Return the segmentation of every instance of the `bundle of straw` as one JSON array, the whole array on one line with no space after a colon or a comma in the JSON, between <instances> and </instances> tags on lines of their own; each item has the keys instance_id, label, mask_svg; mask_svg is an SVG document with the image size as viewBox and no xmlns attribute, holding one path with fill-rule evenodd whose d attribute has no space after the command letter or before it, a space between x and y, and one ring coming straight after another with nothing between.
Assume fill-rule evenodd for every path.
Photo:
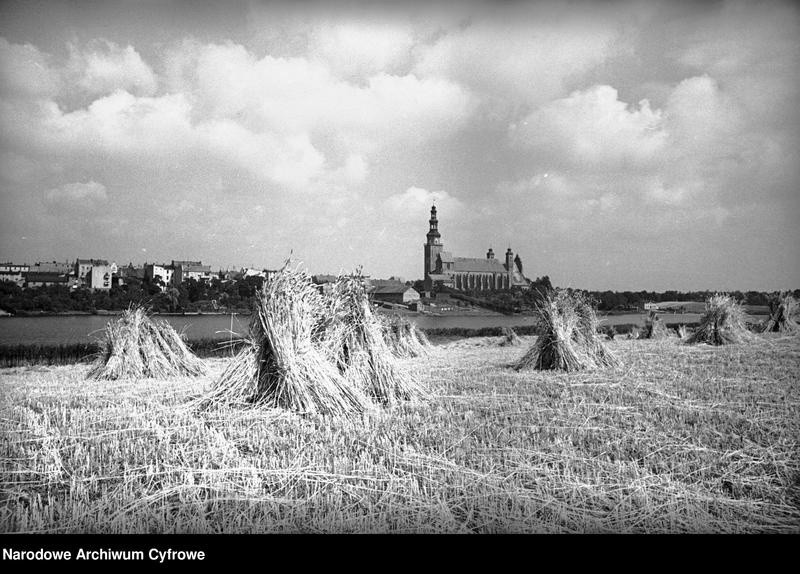
<instances>
[{"instance_id":1,"label":"bundle of straw","mask_svg":"<svg viewBox=\"0 0 800 574\"><path fill-rule=\"evenodd\" d=\"M501 337L500 346L518 346L522 344L522 340L512 328L508 327L502 327L501 332Z\"/></svg>"},{"instance_id":2,"label":"bundle of straw","mask_svg":"<svg viewBox=\"0 0 800 574\"><path fill-rule=\"evenodd\" d=\"M718 345L737 343L750 338L750 334L746 326L743 309L732 297L722 294L715 294L706 301L706 308L697 328L685 341L688 344L703 343Z\"/></svg>"},{"instance_id":3,"label":"bundle of straw","mask_svg":"<svg viewBox=\"0 0 800 574\"><path fill-rule=\"evenodd\" d=\"M571 293L565 290L557 290L548 294L538 307L537 312L542 333L515 366L517 370L532 368L539 370L560 370L571 371L619 365L618 360L603 344L596 330L598 321L593 308L587 299L578 292Z\"/></svg>"},{"instance_id":4,"label":"bundle of straw","mask_svg":"<svg viewBox=\"0 0 800 574\"><path fill-rule=\"evenodd\" d=\"M362 282L358 276L339 276L328 296L325 316L319 330L319 339L333 357L345 378L380 403L386 405L398 399L408 400L420 396L422 391L399 367L385 339L382 323L372 311Z\"/></svg>"},{"instance_id":5,"label":"bundle of straw","mask_svg":"<svg viewBox=\"0 0 800 574\"><path fill-rule=\"evenodd\" d=\"M394 353L399 357L418 357L426 354L430 343L426 335L418 330L414 324L403 317L398 315L393 315L389 321L388 327L385 331L387 343Z\"/></svg>"},{"instance_id":6,"label":"bundle of straw","mask_svg":"<svg viewBox=\"0 0 800 574\"><path fill-rule=\"evenodd\" d=\"M587 296L579 292L573 292L571 296L565 291L564 296L569 297L570 301L577 313L578 317L577 328L573 336L577 342L587 349L591 359L597 367L617 367L621 362L605 346L598 332L599 321L594 308Z\"/></svg>"},{"instance_id":7,"label":"bundle of straw","mask_svg":"<svg viewBox=\"0 0 800 574\"><path fill-rule=\"evenodd\" d=\"M770 316L763 328L763 332L778 332L793 333L798 331L800 326L797 321L797 318L800 313L800 308L797 300L790 293L782 293L773 297L770 301Z\"/></svg>"},{"instance_id":8,"label":"bundle of straw","mask_svg":"<svg viewBox=\"0 0 800 574\"><path fill-rule=\"evenodd\" d=\"M250 326L250 345L237 356L212 389L206 402L219 401L230 403L255 403L270 407L279 407L304 413L315 413L348 416L360 414L369 406L369 400L344 378L325 348L315 342L315 334L325 307L323 298L306 274L297 269L290 268L288 260L283 269L264 284L257 300Z\"/></svg>"},{"instance_id":9,"label":"bundle of straw","mask_svg":"<svg viewBox=\"0 0 800 574\"><path fill-rule=\"evenodd\" d=\"M205 363L191 352L179 334L166 321L150 319L143 307L131 306L115 320L107 324L101 346L101 352L88 374L88 378L102 380L113 380L127 378L163 378L179 376L199 376L207 373Z\"/></svg>"},{"instance_id":10,"label":"bundle of straw","mask_svg":"<svg viewBox=\"0 0 800 574\"><path fill-rule=\"evenodd\" d=\"M670 332L662 320L656 314L651 314L646 322L642 338L651 339L664 339L670 337Z\"/></svg>"}]
</instances>

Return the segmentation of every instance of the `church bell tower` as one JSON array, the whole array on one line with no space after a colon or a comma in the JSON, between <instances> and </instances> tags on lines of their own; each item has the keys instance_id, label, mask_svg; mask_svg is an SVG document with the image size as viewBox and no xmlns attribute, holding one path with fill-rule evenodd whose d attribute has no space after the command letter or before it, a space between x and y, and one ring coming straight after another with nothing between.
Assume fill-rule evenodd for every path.
<instances>
[{"instance_id":1,"label":"church bell tower","mask_svg":"<svg viewBox=\"0 0 800 574\"><path fill-rule=\"evenodd\" d=\"M443 250L443 246L438 228L437 210L434 204L431 209L429 224L429 230L427 234L427 240L424 246L424 285L426 291L430 291L434 284L430 278L430 274L435 271L437 255Z\"/></svg>"}]
</instances>

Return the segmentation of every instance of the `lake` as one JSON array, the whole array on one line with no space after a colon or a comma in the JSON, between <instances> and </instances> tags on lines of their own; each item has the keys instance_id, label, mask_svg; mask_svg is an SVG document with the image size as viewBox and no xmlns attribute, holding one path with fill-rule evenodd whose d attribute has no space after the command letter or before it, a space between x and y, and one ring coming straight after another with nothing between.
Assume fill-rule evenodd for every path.
<instances>
[{"instance_id":1,"label":"lake","mask_svg":"<svg viewBox=\"0 0 800 574\"><path fill-rule=\"evenodd\" d=\"M114 316L81 315L75 316L19 317L0 317L0 345L24 343L55 344L85 342L101 339L106 325ZM159 316L168 321L176 330L185 332L189 339L212 338L223 340L231 337L230 332L246 335L250 317L246 315L188 315L184 316ZM533 325L534 319L529 316L450 316L408 315L407 317L422 329L457 328L477 329L487 327ZM646 313L609 316L601 318L601 325L637 324L644 325ZM683 314L664 314L659 316L667 323L695 323L700 318L698 314L687 313Z\"/></svg>"}]
</instances>

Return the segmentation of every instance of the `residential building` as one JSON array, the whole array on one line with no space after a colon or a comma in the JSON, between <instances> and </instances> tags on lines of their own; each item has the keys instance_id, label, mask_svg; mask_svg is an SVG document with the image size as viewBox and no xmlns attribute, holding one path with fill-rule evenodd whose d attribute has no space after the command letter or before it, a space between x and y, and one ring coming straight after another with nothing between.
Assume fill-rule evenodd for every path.
<instances>
[{"instance_id":1,"label":"residential building","mask_svg":"<svg viewBox=\"0 0 800 574\"><path fill-rule=\"evenodd\" d=\"M44 273L56 273L74 276L76 275L74 264L68 261L62 262L53 261L51 262L38 262L30 267L29 271Z\"/></svg>"},{"instance_id":2,"label":"residential building","mask_svg":"<svg viewBox=\"0 0 800 574\"><path fill-rule=\"evenodd\" d=\"M133 281L137 281L140 282L144 280L145 272L144 267L134 267L132 263L127 266L119 267L117 271L112 277L112 284L120 286L123 286Z\"/></svg>"},{"instance_id":3,"label":"residential building","mask_svg":"<svg viewBox=\"0 0 800 574\"><path fill-rule=\"evenodd\" d=\"M164 286L171 285L173 280L174 270L173 266L170 264L152 264L144 264L144 276L146 281L153 283L160 281Z\"/></svg>"},{"instance_id":4,"label":"residential building","mask_svg":"<svg viewBox=\"0 0 800 574\"><path fill-rule=\"evenodd\" d=\"M7 281L12 282L21 287L24 285L25 278L24 276L30 271L30 266L26 264L16 264L9 262L0 263L0 281Z\"/></svg>"},{"instance_id":5,"label":"residential building","mask_svg":"<svg viewBox=\"0 0 800 574\"><path fill-rule=\"evenodd\" d=\"M112 283L112 276L117 271L117 267L116 263L110 263L106 260L102 259L77 259L74 268L78 286L90 288L94 290L110 290Z\"/></svg>"},{"instance_id":6,"label":"residential building","mask_svg":"<svg viewBox=\"0 0 800 574\"><path fill-rule=\"evenodd\" d=\"M173 260L171 264L174 271L172 277L172 285L177 286L189 278L199 281L207 281L212 279L212 275L210 266L202 265L201 261L179 261Z\"/></svg>"},{"instance_id":7,"label":"residential building","mask_svg":"<svg viewBox=\"0 0 800 574\"><path fill-rule=\"evenodd\" d=\"M67 274L52 272L44 272L28 271L24 277L24 287L27 288L57 285L69 286L70 278Z\"/></svg>"}]
</instances>

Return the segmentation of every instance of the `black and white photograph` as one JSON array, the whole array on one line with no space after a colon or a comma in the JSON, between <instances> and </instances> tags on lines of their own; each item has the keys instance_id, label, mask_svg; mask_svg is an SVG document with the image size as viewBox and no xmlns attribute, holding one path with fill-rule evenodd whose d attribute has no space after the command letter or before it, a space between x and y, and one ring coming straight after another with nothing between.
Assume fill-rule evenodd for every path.
<instances>
[{"instance_id":1,"label":"black and white photograph","mask_svg":"<svg viewBox=\"0 0 800 574\"><path fill-rule=\"evenodd\" d=\"M45 560L183 562L204 560L182 535L323 534L800 535L800 4L781 0L431 1L10 0L0 3L0 522L4 563ZM138 550L73 546L68 557L41 544L63 535L159 535L163 544ZM40 545L15 545L15 536L42 535Z\"/></svg>"}]
</instances>

